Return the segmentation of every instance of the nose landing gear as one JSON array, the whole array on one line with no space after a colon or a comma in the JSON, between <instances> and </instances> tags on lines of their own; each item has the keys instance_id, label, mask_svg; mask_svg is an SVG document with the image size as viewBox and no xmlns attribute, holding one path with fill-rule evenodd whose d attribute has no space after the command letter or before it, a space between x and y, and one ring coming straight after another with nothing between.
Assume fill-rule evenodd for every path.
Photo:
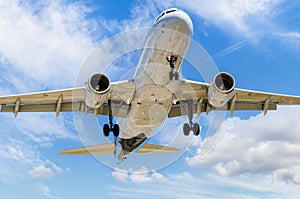
<instances>
[{"instance_id":1,"label":"nose landing gear","mask_svg":"<svg viewBox=\"0 0 300 199\"><path fill-rule=\"evenodd\" d=\"M173 55L172 55L168 57L166 57L167 62L168 62L171 69L171 71L169 73L169 79L172 80L173 80L173 77L176 81L177 80L179 79L179 75L178 71L173 70L175 69L175 62L177 61L177 57Z\"/></svg>"},{"instance_id":2,"label":"nose landing gear","mask_svg":"<svg viewBox=\"0 0 300 199\"><path fill-rule=\"evenodd\" d=\"M105 137L108 137L111 131L112 133L113 131L113 135L116 137L120 136L119 135L119 125L117 124L111 125L113 124L104 124L103 129L103 133Z\"/></svg>"}]
</instances>

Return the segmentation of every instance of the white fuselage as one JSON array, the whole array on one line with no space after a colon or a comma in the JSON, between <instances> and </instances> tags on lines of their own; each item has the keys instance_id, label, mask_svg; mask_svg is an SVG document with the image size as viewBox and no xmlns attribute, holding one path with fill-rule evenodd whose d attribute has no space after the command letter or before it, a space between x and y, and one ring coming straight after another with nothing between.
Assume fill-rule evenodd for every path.
<instances>
[{"instance_id":1,"label":"white fuselage","mask_svg":"<svg viewBox=\"0 0 300 199\"><path fill-rule=\"evenodd\" d=\"M170 72L179 72L181 65L190 41L190 37L192 33L192 22L188 15L182 11L169 9L172 12L167 13L168 10L161 14L162 16L157 19L146 40L145 46L140 58L134 77L134 81L136 85L136 91L131 106L126 124L127 128L123 125L122 130L122 138L128 138L133 137L143 132L148 138L152 132L152 129L163 123L167 117L177 91L180 79L170 79ZM177 59L174 63L174 69L171 69L169 62L166 60L172 56L177 57Z\"/></svg>"}]
</instances>

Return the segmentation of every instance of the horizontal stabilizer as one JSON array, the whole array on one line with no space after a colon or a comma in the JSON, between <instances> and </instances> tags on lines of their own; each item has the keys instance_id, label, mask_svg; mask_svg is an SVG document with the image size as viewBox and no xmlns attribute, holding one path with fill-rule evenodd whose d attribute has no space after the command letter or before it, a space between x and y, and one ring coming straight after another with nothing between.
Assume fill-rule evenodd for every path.
<instances>
[{"instance_id":1,"label":"horizontal stabilizer","mask_svg":"<svg viewBox=\"0 0 300 199\"><path fill-rule=\"evenodd\" d=\"M153 154L170 153L177 153L179 149L174 147L164 146L159 145L151 144L146 143L140 150L135 153L140 154Z\"/></svg>"},{"instance_id":2,"label":"horizontal stabilizer","mask_svg":"<svg viewBox=\"0 0 300 199\"><path fill-rule=\"evenodd\" d=\"M71 149L63 150L60 153L60 155L75 155L92 154L114 154L115 146L115 144L113 143L110 143L106 144L102 144L91 146L84 147Z\"/></svg>"}]
</instances>

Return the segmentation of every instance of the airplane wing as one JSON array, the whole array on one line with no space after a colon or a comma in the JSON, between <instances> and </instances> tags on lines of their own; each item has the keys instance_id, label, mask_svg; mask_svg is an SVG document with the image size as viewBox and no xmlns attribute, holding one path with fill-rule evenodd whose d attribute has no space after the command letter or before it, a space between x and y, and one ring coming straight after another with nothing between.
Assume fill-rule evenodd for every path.
<instances>
[{"instance_id":1,"label":"airplane wing","mask_svg":"<svg viewBox=\"0 0 300 199\"><path fill-rule=\"evenodd\" d=\"M115 144L113 143L108 143L106 144L101 144L90 146L83 147L70 149L60 151L60 155L79 155L96 154L114 154L115 146Z\"/></svg>"},{"instance_id":2,"label":"airplane wing","mask_svg":"<svg viewBox=\"0 0 300 199\"><path fill-rule=\"evenodd\" d=\"M60 151L60 155L78 155L97 154L114 154L115 150L115 144L113 143L108 143L106 144L101 144L90 146L83 147L64 150ZM166 146L159 145L146 143L135 153L140 154L154 154L173 153L177 153L179 149L174 147Z\"/></svg>"},{"instance_id":3,"label":"airplane wing","mask_svg":"<svg viewBox=\"0 0 300 199\"><path fill-rule=\"evenodd\" d=\"M170 153L176 153L180 150L179 149L174 147L166 146L159 145L146 143L141 149L136 152L138 154L153 154Z\"/></svg>"},{"instance_id":4,"label":"airplane wing","mask_svg":"<svg viewBox=\"0 0 300 199\"><path fill-rule=\"evenodd\" d=\"M111 83L111 85L108 96L105 102L96 110L87 108L84 101L85 95L85 88L83 87L50 91L16 95L13 95L0 97L0 105L1 107L0 112L13 112L15 117L16 117L19 112L56 112L56 116L58 116L60 112L81 111L87 113L94 113L104 115L108 115L108 100L112 100L112 109L113 115L116 115L120 117L126 117L128 104L131 100L134 94L135 90L135 85L133 81L120 81Z\"/></svg>"},{"instance_id":5,"label":"airplane wing","mask_svg":"<svg viewBox=\"0 0 300 199\"><path fill-rule=\"evenodd\" d=\"M199 115L202 111L207 113L211 110L229 110L231 115L234 110L262 110L266 114L268 110L276 110L278 105L300 105L300 97L296 96L284 95L265 92L256 91L241 89L236 88L233 95L232 99L227 102L223 107L219 108L215 108L210 106L208 102L208 88L210 84L186 80L182 80L177 95L177 103L170 108L169 117L175 117L188 114L185 101L192 101L194 105L193 112Z\"/></svg>"}]
</instances>

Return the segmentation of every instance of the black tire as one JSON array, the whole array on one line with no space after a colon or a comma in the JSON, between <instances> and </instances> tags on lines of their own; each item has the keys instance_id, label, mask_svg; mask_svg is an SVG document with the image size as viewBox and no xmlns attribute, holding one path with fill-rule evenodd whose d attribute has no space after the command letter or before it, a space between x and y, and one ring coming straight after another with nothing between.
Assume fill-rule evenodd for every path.
<instances>
[{"instance_id":1,"label":"black tire","mask_svg":"<svg viewBox=\"0 0 300 199\"><path fill-rule=\"evenodd\" d=\"M114 124L113 129L113 133L115 137L118 137L119 135L119 131L120 133L119 129L119 125L118 124Z\"/></svg>"},{"instance_id":2,"label":"black tire","mask_svg":"<svg viewBox=\"0 0 300 199\"><path fill-rule=\"evenodd\" d=\"M178 80L179 78L179 74L176 70L174 77L175 75L175 80Z\"/></svg>"},{"instance_id":3,"label":"black tire","mask_svg":"<svg viewBox=\"0 0 300 199\"><path fill-rule=\"evenodd\" d=\"M103 129L103 133L105 137L108 137L110 132L110 128L108 124L104 124Z\"/></svg>"},{"instance_id":4,"label":"black tire","mask_svg":"<svg viewBox=\"0 0 300 199\"><path fill-rule=\"evenodd\" d=\"M183 126L183 132L185 136L188 136L190 133L191 129L189 124L187 123L186 122Z\"/></svg>"},{"instance_id":5,"label":"black tire","mask_svg":"<svg viewBox=\"0 0 300 199\"><path fill-rule=\"evenodd\" d=\"M198 123L194 123L193 126L193 133L195 136L199 136L200 132L200 128Z\"/></svg>"},{"instance_id":6,"label":"black tire","mask_svg":"<svg viewBox=\"0 0 300 199\"><path fill-rule=\"evenodd\" d=\"M174 75L172 71L170 71L169 74L169 80L173 80L173 77Z\"/></svg>"}]
</instances>

